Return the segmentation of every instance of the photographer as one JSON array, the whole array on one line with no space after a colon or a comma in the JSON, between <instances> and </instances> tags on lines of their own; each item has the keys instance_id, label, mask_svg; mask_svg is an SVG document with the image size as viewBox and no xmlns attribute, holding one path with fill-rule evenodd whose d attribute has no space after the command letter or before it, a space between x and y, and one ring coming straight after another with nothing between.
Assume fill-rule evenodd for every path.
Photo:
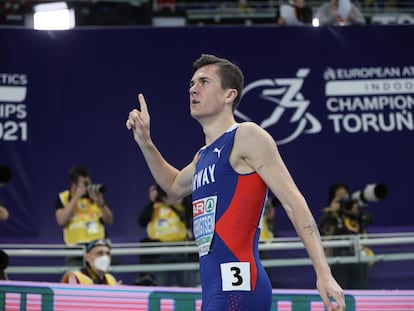
<instances>
[{"instance_id":1,"label":"photographer","mask_svg":"<svg viewBox=\"0 0 414 311\"><path fill-rule=\"evenodd\" d=\"M318 226L322 236L364 234L366 233L365 227L368 215L359 207L358 202L352 201L349 189L347 185L343 183L336 183L330 186L328 193L328 206L322 210L322 216ZM331 269L334 276L343 289L367 289L368 274L367 263L358 263L336 264L332 264ZM342 248L329 248L325 250L327 256L352 256L356 254L353 246Z\"/></svg>"},{"instance_id":2,"label":"photographer","mask_svg":"<svg viewBox=\"0 0 414 311\"><path fill-rule=\"evenodd\" d=\"M0 188L8 183L12 178L12 173L11 169L7 166L3 165L0 165ZM9 212L0 195L0 221L4 221L8 220L9 216Z\"/></svg>"},{"instance_id":3,"label":"photographer","mask_svg":"<svg viewBox=\"0 0 414 311\"><path fill-rule=\"evenodd\" d=\"M276 210L280 205L280 203L274 195L273 197L268 197L265 202L265 206L263 215L260 226L261 228L259 241L262 243L271 242L275 238L274 225L275 220ZM272 259L272 252L268 250L261 250L259 253L261 259ZM272 284L273 284L272 275L272 267L266 267L265 269L267 273Z\"/></svg>"},{"instance_id":4,"label":"photographer","mask_svg":"<svg viewBox=\"0 0 414 311\"><path fill-rule=\"evenodd\" d=\"M277 22L280 25L292 25L296 26L301 25L311 25L313 16L312 8L305 3L305 0L290 0L286 3L282 3L280 6L278 11Z\"/></svg>"},{"instance_id":5,"label":"photographer","mask_svg":"<svg viewBox=\"0 0 414 311\"><path fill-rule=\"evenodd\" d=\"M147 232L147 237L141 242L180 242L192 239L191 227L192 207L191 195L179 200L173 200L167 194L157 183L149 187L149 202L140 212L137 219L139 225L146 228ZM154 273L155 283L159 286L181 286L190 287L196 285L196 274L193 270L185 271L158 271ZM141 263L179 263L188 262L192 260L191 254L183 253L166 253L168 254L150 255L141 256Z\"/></svg>"},{"instance_id":6,"label":"photographer","mask_svg":"<svg viewBox=\"0 0 414 311\"><path fill-rule=\"evenodd\" d=\"M55 212L57 223L64 228L63 231L64 241L67 246L85 245L94 240L105 238L105 229L104 225L109 225L113 223L113 215L111 210L105 201L103 192L106 190L102 185L95 185L91 183L91 179L88 171L85 167L79 166L74 166L70 171L70 189L64 191L59 194L56 201L56 210ZM66 265L79 266L83 265L83 257L71 257L66 260Z\"/></svg>"}]
</instances>

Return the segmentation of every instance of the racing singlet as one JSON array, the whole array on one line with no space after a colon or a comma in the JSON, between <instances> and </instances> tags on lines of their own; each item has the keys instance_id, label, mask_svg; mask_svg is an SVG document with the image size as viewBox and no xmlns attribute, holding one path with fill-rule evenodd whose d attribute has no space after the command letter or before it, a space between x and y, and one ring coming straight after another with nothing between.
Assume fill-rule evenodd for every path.
<instances>
[{"instance_id":1,"label":"racing singlet","mask_svg":"<svg viewBox=\"0 0 414 311\"><path fill-rule=\"evenodd\" d=\"M202 289L202 311L269 311L271 306L271 285L267 275L259 259L258 244L260 233L260 225L267 193L267 187L257 173L241 175L234 171L229 162L229 157L232 149L237 128L237 123L227 131L212 144L199 150L199 156L193 181L193 231L199 251L200 263L200 277Z\"/></svg>"}]
</instances>

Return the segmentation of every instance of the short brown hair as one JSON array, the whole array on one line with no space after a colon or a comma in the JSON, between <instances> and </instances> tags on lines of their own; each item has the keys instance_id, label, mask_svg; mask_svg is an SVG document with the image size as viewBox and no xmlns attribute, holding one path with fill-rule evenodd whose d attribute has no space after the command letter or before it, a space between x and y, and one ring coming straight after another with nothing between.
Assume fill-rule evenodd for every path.
<instances>
[{"instance_id":1,"label":"short brown hair","mask_svg":"<svg viewBox=\"0 0 414 311\"><path fill-rule=\"evenodd\" d=\"M221 85L223 89L236 89L238 93L233 103L233 111L236 109L240 101L243 89L244 83L244 76L240 68L235 64L227 59L218 57L214 55L208 54L202 54L193 64L193 74L199 69L205 66L210 65L215 65L219 67L218 74L221 79Z\"/></svg>"}]
</instances>

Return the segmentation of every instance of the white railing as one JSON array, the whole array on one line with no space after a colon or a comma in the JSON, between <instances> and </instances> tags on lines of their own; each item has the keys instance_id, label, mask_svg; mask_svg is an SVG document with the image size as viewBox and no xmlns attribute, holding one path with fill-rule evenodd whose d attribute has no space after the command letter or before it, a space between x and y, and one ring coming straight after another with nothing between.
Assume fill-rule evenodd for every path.
<instances>
[{"instance_id":1,"label":"white railing","mask_svg":"<svg viewBox=\"0 0 414 311\"><path fill-rule=\"evenodd\" d=\"M414 259L414 232L408 233L378 234L370 234L366 236L355 235L323 237L323 246L327 248L349 247L354 249L355 255L345 256L328 257L328 263L376 262L385 261L402 261ZM301 241L297 237L292 238L276 238L268 242L260 243L259 250L264 251L272 251L275 259L262 259L263 265L267 267L311 265L312 264ZM113 243L112 248L112 255L117 256L146 255L172 253L198 253L194 242L182 242L180 243ZM69 249L59 244L0 244L0 248L6 252L10 258L17 257L45 257L49 259L53 257L82 256L84 251L82 247ZM112 266L112 272L133 272L156 271L189 270L198 270L198 262L184 262L186 263L163 264L120 264ZM66 266L41 266L41 260L35 259L30 266L11 266L7 268L8 273L23 274L60 274L75 268ZM284 255L288 250L296 253L289 258L281 258L276 254L282 250ZM360 250L365 246L374 249L374 255L364 255ZM392 247L392 250L386 250L386 247Z\"/></svg>"}]
</instances>

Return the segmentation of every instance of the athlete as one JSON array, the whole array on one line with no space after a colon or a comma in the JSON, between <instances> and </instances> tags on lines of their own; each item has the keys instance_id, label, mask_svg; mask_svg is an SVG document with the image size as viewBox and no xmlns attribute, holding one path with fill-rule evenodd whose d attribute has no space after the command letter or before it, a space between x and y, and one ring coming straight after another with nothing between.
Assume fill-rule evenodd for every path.
<instances>
[{"instance_id":1,"label":"athlete","mask_svg":"<svg viewBox=\"0 0 414 311\"><path fill-rule=\"evenodd\" d=\"M270 311L272 290L267 274L259 260L258 247L261 219L268 189L278 198L303 242L313 263L317 279L316 286L325 305L328 310L346 310L343 290L334 279L327 263L316 223L304 198L296 186L278 151L275 141L264 129L251 122L236 123L234 116L234 112L240 100L244 81L243 74L238 66L228 60L211 55L204 54L193 63L193 73L189 88L191 116L199 122L205 135L205 146L198 150L190 163L180 171L167 162L152 141L150 131L150 118L143 94L138 95L140 110L134 109L130 112L125 126L132 131L134 138L140 149L155 180L171 197L179 199L192 193L193 199L193 231L199 249L200 263L200 277L202 289L202 311ZM330 297L336 301L336 307L331 303Z\"/></svg>"}]
</instances>

